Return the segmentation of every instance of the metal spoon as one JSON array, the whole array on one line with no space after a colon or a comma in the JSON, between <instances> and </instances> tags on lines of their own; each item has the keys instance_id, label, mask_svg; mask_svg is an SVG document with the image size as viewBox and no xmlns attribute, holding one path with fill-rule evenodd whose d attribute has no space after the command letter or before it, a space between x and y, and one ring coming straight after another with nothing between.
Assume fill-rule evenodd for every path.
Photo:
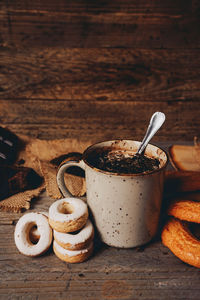
<instances>
[{"instance_id":1,"label":"metal spoon","mask_svg":"<svg viewBox=\"0 0 200 300\"><path fill-rule=\"evenodd\" d=\"M158 130L161 127L165 120L165 114L161 112L155 112L152 116L148 127L145 135L137 152L136 155L139 154L141 154L145 149L147 145L152 138Z\"/></svg>"}]
</instances>

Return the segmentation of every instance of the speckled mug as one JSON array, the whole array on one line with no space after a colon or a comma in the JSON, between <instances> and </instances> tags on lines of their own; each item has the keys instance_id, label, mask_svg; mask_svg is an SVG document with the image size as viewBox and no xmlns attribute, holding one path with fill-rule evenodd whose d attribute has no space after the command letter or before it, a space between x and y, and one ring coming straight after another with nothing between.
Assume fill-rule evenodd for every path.
<instances>
[{"instance_id":1,"label":"speckled mug","mask_svg":"<svg viewBox=\"0 0 200 300\"><path fill-rule=\"evenodd\" d=\"M62 194L66 197L72 196L66 188L64 180L64 174L66 169L72 166L78 166L85 170L87 198L87 202L102 240L108 245L123 248L129 248L138 246L147 243L153 238L156 233L158 225L162 198L164 178L164 171L168 161L167 154L161 149L149 143L144 153L151 158L156 158L160 161L159 169L145 173L135 174L123 174L113 173L99 169L91 165L88 161L90 153L109 147L113 150L117 150L134 153L139 149L140 142L129 140L115 140L98 143L87 148L83 154L83 158L79 162L75 161L69 161L63 164L60 168L57 175L57 182Z\"/></svg>"}]
</instances>

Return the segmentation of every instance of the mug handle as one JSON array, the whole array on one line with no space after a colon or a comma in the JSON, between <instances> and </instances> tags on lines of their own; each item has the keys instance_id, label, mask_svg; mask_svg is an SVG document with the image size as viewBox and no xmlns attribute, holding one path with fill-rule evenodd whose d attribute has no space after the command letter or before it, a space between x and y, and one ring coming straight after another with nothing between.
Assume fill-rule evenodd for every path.
<instances>
[{"instance_id":1,"label":"mug handle","mask_svg":"<svg viewBox=\"0 0 200 300\"><path fill-rule=\"evenodd\" d=\"M74 197L69 191L66 186L65 184L64 175L66 170L70 167L75 166L79 167L85 171L85 164L83 160L82 159L79 161L73 161L73 160L65 162L60 166L57 175L57 183L60 190L64 197Z\"/></svg>"}]
</instances>

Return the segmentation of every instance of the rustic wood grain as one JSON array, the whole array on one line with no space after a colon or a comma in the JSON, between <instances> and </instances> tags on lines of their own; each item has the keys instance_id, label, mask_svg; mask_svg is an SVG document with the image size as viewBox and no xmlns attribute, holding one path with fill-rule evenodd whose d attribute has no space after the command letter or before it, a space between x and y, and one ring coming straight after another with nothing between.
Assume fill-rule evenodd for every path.
<instances>
[{"instance_id":1,"label":"rustic wood grain","mask_svg":"<svg viewBox=\"0 0 200 300\"><path fill-rule=\"evenodd\" d=\"M135 2L126 1L122 5L121 1L114 2L109 5L108 1L101 1L97 4L91 4L91 1L79 1L75 4L71 2L62 1L50 2L47 1L42 5L40 1L33 2L29 1L8 1L4 0L1 5L0 19L1 33L1 45L4 47L55 47L59 46L66 47L117 47L150 48L172 48L176 45L180 48L195 48L200 46L199 30L199 7L195 1L176 1L167 0L163 5L160 1L154 1L150 4L142 1L139 5Z\"/></svg>"},{"instance_id":2,"label":"rustic wood grain","mask_svg":"<svg viewBox=\"0 0 200 300\"><path fill-rule=\"evenodd\" d=\"M153 108L151 102L117 101L113 102L105 101L81 101L82 110L79 101L66 101L22 100L15 101L9 100L0 100L0 119L2 123L12 129L17 133L30 133L32 136L36 134L40 138L65 137L85 139L91 138L96 140L122 138L130 138L141 139L147 126L151 116L154 111L159 110L166 112L168 111L168 102L155 102ZM197 127L200 126L199 113L199 103L180 102L178 107L171 105L171 112L166 113L167 119L166 123L153 139L163 141L170 136L174 138L183 140L187 138L191 140L193 136L198 134ZM191 122L191 115L187 113L192 108L193 122ZM171 127L173 123L173 133Z\"/></svg>"},{"instance_id":3,"label":"rustic wood grain","mask_svg":"<svg viewBox=\"0 0 200 300\"><path fill-rule=\"evenodd\" d=\"M28 0L25 1L21 0L10 1L2 0L0 7L5 10L23 10L34 11L41 12L39 11L54 12L83 13L89 12L98 14L100 12L108 13L113 12L123 12L128 14L133 13L153 13L182 14L196 11L199 6L198 1L194 0L193 1L189 0L181 1L183 0L168 0L164 2L161 0L154 0L148 1L142 0L138 2L137 0L123 0L125 1L117 0L113 1L101 0L100 1L80 0L75 1L71 0L66 1L64 0L58 0L55 2L54 0L50 0L44 3L39 0L32 1Z\"/></svg>"},{"instance_id":4,"label":"rustic wood grain","mask_svg":"<svg viewBox=\"0 0 200 300\"><path fill-rule=\"evenodd\" d=\"M199 38L199 10L200 6L198 1L160 1L142 2L119 1L115 2L101 1L96 4L89 1L50 1L45 4L38 1L2 1L0 13L1 39L2 48L0 52L0 105L1 109L0 122L8 126L17 133L23 133L43 138L68 137L94 138L94 140L109 139L114 137L125 138L131 138L140 139L144 131L141 124L147 121L155 110L164 110L168 121L163 129L158 134L155 139L192 140L194 135L199 135L198 101L200 96L199 87L200 83ZM105 47L122 47L125 49L105 48ZM79 47L75 49L70 47Z\"/></svg>"},{"instance_id":5,"label":"rustic wood grain","mask_svg":"<svg viewBox=\"0 0 200 300\"><path fill-rule=\"evenodd\" d=\"M187 101L194 100L198 101L200 96L199 85L200 87L200 61L199 50L192 50L186 49L181 51L176 49L172 50L120 49L100 49L96 48L92 49L57 49L50 48L43 50L26 50L17 52L14 50L4 50L0 51L0 64L1 68L0 77L0 98L4 99L8 98L13 99L19 98L50 99L76 99L105 100L162 101L172 101L178 100Z\"/></svg>"},{"instance_id":6,"label":"rustic wood grain","mask_svg":"<svg viewBox=\"0 0 200 300\"><path fill-rule=\"evenodd\" d=\"M131 16L114 14L86 15L82 16L78 15L61 14L57 15L55 13L49 14L41 13L38 21L38 13L27 12L23 13L14 11L16 12L9 12L9 31L7 26L2 26L7 23L8 14L1 13L0 23L2 27L1 36L1 45L5 47L50 47L52 46L57 47L62 45L64 47L95 47L116 47L149 48L173 48L176 43L180 49L189 48L199 48L200 44L199 33L199 18L188 15L187 18L181 15L173 16L168 15L148 16L144 14Z\"/></svg>"},{"instance_id":7,"label":"rustic wood grain","mask_svg":"<svg viewBox=\"0 0 200 300\"><path fill-rule=\"evenodd\" d=\"M155 138L163 141L167 139L192 140L194 136L199 134L200 122L199 118L200 78L200 58L198 50L185 50L181 52L177 50L172 50L96 49L56 49L50 49L13 52L13 50L0 52L1 78L0 93L0 122L8 126L17 133L22 133L43 138L81 137L83 140L94 136L95 140L115 138L130 138L141 139L146 125L152 113L157 110L161 110L166 113L167 121Z\"/></svg>"}]
</instances>

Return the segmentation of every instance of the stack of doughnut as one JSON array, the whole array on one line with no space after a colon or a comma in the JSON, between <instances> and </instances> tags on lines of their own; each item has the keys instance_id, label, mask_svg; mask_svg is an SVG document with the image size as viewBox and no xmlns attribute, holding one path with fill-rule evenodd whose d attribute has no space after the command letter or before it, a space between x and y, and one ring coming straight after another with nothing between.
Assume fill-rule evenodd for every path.
<instances>
[{"instance_id":1,"label":"stack of doughnut","mask_svg":"<svg viewBox=\"0 0 200 300\"><path fill-rule=\"evenodd\" d=\"M14 236L15 242L18 249L22 254L29 256L37 256L41 255L47 251L52 243L53 238L54 236L53 249L57 257L66 262L73 263L77 263L82 262L89 258L92 253L93 249L94 228L91 222L88 218L88 208L84 201L77 198L66 198L54 202L49 209L49 213L42 213L34 212L23 215L19 220L16 225Z\"/></svg>"},{"instance_id":2,"label":"stack of doughnut","mask_svg":"<svg viewBox=\"0 0 200 300\"><path fill-rule=\"evenodd\" d=\"M200 240L194 236L190 230L191 222L200 224L200 203L192 200L181 199L177 199L171 203L168 209L168 214L170 218L165 225L162 232L161 236L163 244L167 247L180 259L186 263L196 267L200 269Z\"/></svg>"},{"instance_id":3,"label":"stack of doughnut","mask_svg":"<svg viewBox=\"0 0 200 300\"><path fill-rule=\"evenodd\" d=\"M86 260L92 254L93 248L94 229L92 224L88 218L88 209L86 204L81 200L77 198L67 198L56 201L52 204L49 209L49 223L53 230L54 237L53 248L54 252L58 258L66 262L73 263L82 262Z\"/></svg>"}]
</instances>

